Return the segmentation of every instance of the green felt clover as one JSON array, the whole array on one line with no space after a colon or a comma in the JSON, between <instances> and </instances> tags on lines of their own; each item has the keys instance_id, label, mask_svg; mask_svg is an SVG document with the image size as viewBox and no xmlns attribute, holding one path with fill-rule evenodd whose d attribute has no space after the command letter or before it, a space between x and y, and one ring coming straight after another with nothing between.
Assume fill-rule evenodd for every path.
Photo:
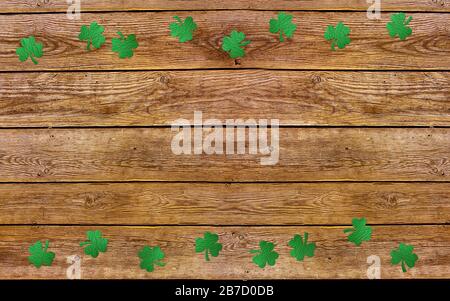
<instances>
[{"instance_id":1,"label":"green felt clover","mask_svg":"<svg viewBox=\"0 0 450 301\"><path fill-rule=\"evenodd\" d=\"M359 219L355 218L352 221L353 228L351 229L345 229L343 233L347 233L351 232L352 233L348 236L348 240L358 246L364 241L369 241L371 238L372 231L371 227L366 225L366 219L364 218Z\"/></svg>"},{"instance_id":2,"label":"green felt clover","mask_svg":"<svg viewBox=\"0 0 450 301\"><path fill-rule=\"evenodd\" d=\"M86 41L87 43L86 49L89 51L91 50L91 45L96 49L98 49L105 43L106 39L104 35L103 36L104 28L104 27L99 25L95 22L92 22L89 27L85 25L82 26L80 31L79 38L80 41Z\"/></svg>"},{"instance_id":3,"label":"green felt clover","mask_svg":"<svg viewBox=\"0 0 450 301\"><path fill-rule=\"evenodd\" d=\"M314 243L308 243L308 239L309 233L305 232L303 237L297 234L294 237L289 243L289 246L292 247L290 254L293 257L298 261L303 261L305 257L313 257L316 248L316 244Z\"/></svg>"},{"instance_id":4,"label":"green felt clover","mask_svg":"<svg viewBox=\"0 0 450 301\"><path fill-rule=\"evenodd\" d=\"M84 249L85 254L88 255L92 256L94 258L98 257L99 253L101 252L103 253L107 251L108 239L102 237L102 235L101 231L96 230L98 231L87 231L87 233L86 233L88 241L82 242L81 241L80 246L86 246Z\"/></svg>"},{"instance_id":5,"label":"green felt clover","mask_svg":"<svg viewBox=\"0 0 450 301\"><path fill-rule=\"evenodd\" d=\"M265 241L260 241L259 245L260 249L258 250L251 250L250 253L255 255L252 260L258 267L263 268L267 265L272 266L274 266L279 256L279 255L275 250L274 252L275 244Z\"/></svg>"},{"instance_id":6,"label":"green felt clover","mask_svg":"<svg viewBox=\"0 0 450 301\"><path fill-rule=\"evenodd\" d=\"M41 43L36 42L35 37L33 36L29 36L31 37L21 39L21 43L20 41L22 47L20 47L16 49L16 53L18 56L20 61L24 63L29 57L34 64L38 64L38 62L35 58L41 58L43 55L43 44Z\"/></svg>"},{"instance_id":7,"label":"green felt clover","mask_svg":"<svg viewBox=\"0 0 450 301\"><path fill-rule=\"evenodd\" d=\"M387 23L386 26L387 29L391 38L395 38L397 36L401 39L399 40L404 40L409 36L412 34L412 29L408 26L412 19L412 15L407 19L406 20L406 15L403 13L398 13L396 14L392 14L391 17L391 22Z\"/></svg>"},{"instance_id":8,"label":"green felt clover","mask_svg":"<svg viewBox=\"0 0 450 301\"><path fill-rule=\"evenodd\" d=\"M214 256L212 257L217 257L222 249L223 245L218 242L219 238L218 234L207 232L205 232L203 238L197 238L195 242L197 244L196 245L195 249L197 253L205 252L205 259L206 261L210 261L210 259L209 255Z\"/></svg>"},{"instance_id":9,"label":"green felt clover","mask_svg":"<svg viewBox=\"0 0 450 301\"><path fill-rule=\"evenodd\" d=\"M169 26L171 32L171 36L174 37L178 37L179 41L179 42L183 43L189 41L193 39L193 33L197 28L197 24L194 22L192 17L187 17L183 22L177 15L173 18L177 21L172 23Z\"/></svg>"},{"instance_id":10,"label":"green felt clover","mask_svg":"<svg viewBox=\"0 0 450 301\"><path fill-rule=\"evenodd\" d=\"M405 272L407 271L405 264L410 268L414 267L416 262L419 258L418 258L417 254L413 253L414 248L412 245L408 245L401 243L400 244L398 248L391 251L391 263L392 265L396 265L401 263L402 271Z\"/></svg>"},{"instance_id":11,"label":"green felt clover","mask_svg":"<svg viewBox=\"0 0 450 301\"><path fill-rule=\"evenodd\" d=\"M225 36L223 40L222 49L227 52L229 53L230 57L234 59L245 56L245 52L244 47L251 43L249 42L251 41L245 40L246 37L244 33L240 32L234 30L234 31L231 32L230 36Z\"/></svg>"}]
</instances>

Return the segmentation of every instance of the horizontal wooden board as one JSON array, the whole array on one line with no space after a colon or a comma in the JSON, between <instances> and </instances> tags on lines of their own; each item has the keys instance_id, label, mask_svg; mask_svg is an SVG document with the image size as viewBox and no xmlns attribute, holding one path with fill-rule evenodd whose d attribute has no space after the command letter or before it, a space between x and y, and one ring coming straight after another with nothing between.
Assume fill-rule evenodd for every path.
<instances>
[{"instance_id":1,"label":"horizontal wooden board","mask_svg":"<svg viewBox=\"0 0 450 301\"><path fill-rule=\"evenodd\" d=\"M249 154L249 148L245 147L245 154L211 155L193 153L198 147L191 147L192 153L187 155L175 155L170 146L174 138L179 133L168 128L107 128L103 129L60 129L0 130L0 182L93 181L212 181L225 182L246 181L449 181L450 129L446 128L285 128L279 128L279 159L276 163L275 144L271 144L275 165L261 165L263 158L270 158L258 150L258 154ZM243 139L234 137L241 143L248 142Z\"/></svg>"},{"instance_id":2,"label":"horizontal wooden board","mask_svg":"<svg viewBox=\"0 0 450 301\"><path fill-rule=\"evenodd\" d=\"M367 258L372 255L381 256L381 278L450 278L450 226L373 226L372 240L357 247L347 241L342 227L160 227L120 227L94 228L102 231L105 237L109 239L108 251L94 259L84 255L79 243L85 240L85 231L94 229L83 227L57 227L0 227L0 279L66 279L66 271L70 264L66 262L68 256L77 255L81 257L81 277L98 279L111 278L154 278L158 279L179 278L214 279L248 279L271 278L289 279L312 278L367 278ZM53 266L37 269L28 263L28 247L36 241L50 239L50 251L57 253ZM301 234L305 231L309 233L309 241L317 243L316 256L299 263L289 255L290 249L287 244L294 234ZM149 273L139 268L138 251L145 245L153 246L159 245L166 254L166 267L158 267L154 272ZM219 257L212 258L210 262L205 262L204 255L195 253L195 237L202 237L205 231L217 232L224 248ZM262 270L252 263L252 255L248 250L257 249L260 239L276 243L276 250L280 255L275 267L267 267ZM403 274L400 266L392 266L390 262L390 251L398 247L399 242L411 244L415 247L414 251L419 257L415 267Z\"/></svg>"},{"instance_id":3,"label":"horizontal wooden board","mask_svg":"<svg viewBox=\"0 0 450 301\"><path fill-rule=\"evenodd\" d=\"M0 224L78 224L167 225L298 225L302 224L317 225L345 225L351 223L352 218L364 216L373 224L450 223L450 183L333 183L251 184L156 183L104 183L100 184L0 184Z\"/></svg>"},{"instance_id":4,"label":"horizontal wooden board","mask_svg":"<svg viewBox=\"0 0 450 301\"><path fill-rule=\"evenodd\" d=\"M270 19L277 15L274 11L241 11L170 12L118 13L83 14L82 20L68 20L65 14L13 15L0 15L0 27L4 29L0 34L0 71L48 70L139 70L229 68L306 69L341 69L376 69L450 70L450 41L449 37L450 19L448 14L413 13L411 25L415 33L405 41L390 38L386 26L390 16L385 14L383 20L369 20L364 12L294 12L294 22L298 24L297 33L291 41L280 43L278 35L269 33L268 25ZM107 43L98 51L86 52L86 43L77 40L81 25L88 24L93 21L97 21L106 28ZM247 57L237 61L230 59L221 47L223 37L233 30L243 31L252 43L246 47ZM180 44L177 39L171 37L168 26L175 14L183 18L192 15L199 27L192 42ZM20 63L15 51L20 44L20 39L31 35L36 36L37 40L43 42L45 55L39 61L39 65L34 65L31 61ZM351 38L353 42L345 50L331 51L330 44L323 36L327 26L331 24L336 25L340 20L351 28ZM117 54L111 51L111 40L119 30L126 34L136 34L140 45L132 59L119 59Z\"/></svg>"},{"instance_id":5,"label":"horizontal wooden board","mask_svg":"<svg viewBox=\"0 0 450 301\"><path fill-rule=\"evenodd\" d=\"M193 117L194 111L202 111L204 119L279 119L281 125L382 126L407 126L428 125L450 126L450 72L331 72L239 70L211 71L183 71L58 73L8 73L0 75L0 127L43 127L90 126L122 126L137 125L142 126L167 125L179 118L187 119L194 123Z\"/></svg>"},{"instance_id":6,"label":"horizontal wooden board","mask_svg":"<svg viewBox=\"0 0 450 301\"><path fill-rule=\"evenodd\" d=\"M216 0L144 0L123 0L119 1L111 0L97 0L93 1L81 1L81 11L114 11L141 10L205 10L228 9L282 10L367 10L370 5L366 0L323 0L319 1L313 0L279 0L275 1L267 0L230 0L226 1ZM67 11L69 6L66 0L3 0L0 12L16 13L21 12L62 12ZM382 10L433 11L450 11L450 2L447 0L382 0Z\"/></svg>"}]
</instances>

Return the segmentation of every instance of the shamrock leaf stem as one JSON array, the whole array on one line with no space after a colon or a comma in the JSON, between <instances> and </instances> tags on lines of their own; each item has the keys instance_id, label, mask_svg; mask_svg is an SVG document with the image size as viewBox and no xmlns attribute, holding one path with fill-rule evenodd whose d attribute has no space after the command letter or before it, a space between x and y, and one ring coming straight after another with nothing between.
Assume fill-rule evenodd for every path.
<instances>
[{"instance_id":1,"label":"shamrock leaf stem","mask_svg":"<svg viewBox=\"0 0 450 301\"><path fill-rule=\"evenodd\" d=\"M398 36L400 40L404 40L413 33L412 29L407 25L409 25L413 18L412 16L406 17L405 13L398 13L391 15L391 21L385 25L391 37L394 38Z\"/></svg>"},{"instance_id":2,"label":"shamrock leaf stem","mask_svg":"<svg viewBox=\"0 0 450 301\"><path fill-rule=\"evenodd\" d=\"M332 50L335 51L335 47L337 44L336 40L333 40L331 46Z\"/></svg>"}]
</instances>

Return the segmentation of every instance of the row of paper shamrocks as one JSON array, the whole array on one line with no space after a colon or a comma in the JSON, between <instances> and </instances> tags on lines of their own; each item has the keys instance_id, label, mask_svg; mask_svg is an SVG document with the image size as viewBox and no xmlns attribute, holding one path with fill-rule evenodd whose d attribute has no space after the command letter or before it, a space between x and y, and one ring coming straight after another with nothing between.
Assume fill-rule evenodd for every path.
<instances>
[{"instance_id":1,"label":"row of paper shamrocks","mask_svg":"<svg viewBox=\"0 0 450 301\"><path fill-rule=\"evenodd\" d=\"M216 233L205 232L203 238L197 238L195 241L195 251L198 253L203 253L206 261L210 261L210 256L214 257L218 257L224 246L219 242L219 237ZM309 235L306 231L303 236L297 234L290 240L288 244L291 248L290 255L298 261L302 261L307 257L313 257L315 252L316 246L315 242L308 242ZM249 251L253 256L252 262L261 268L275 265L279 255L275 250L276 244L266 241L259 241L259 249ZM163 261L165 254L159 246L150 247L145 245L137 254L141 261L140 267L149 272L153 272L156 266L162 267L166 265ZM49 241L45 242L44 248L40 240L28 248L31 255L28 258L30 263L39 268L42 266L50 266L55 258L55 253L48 251ZM407 272L406 265L410 268L414 267L418 257L413 251L413 246L400 243L398 249L391 250L391 263L394 265L400 264L403 272ZM96 258L99 254L107 251L108 239L104 238L100 231L87 231L87 241L79 244L84 248L85 254ZM353 228L344 230L344 233L350 233L346 239L358 246L364 241L370 241L372 233L372 228L366 224L366 218L356 219L352 220Z\"/></svg>"},{"instance_id":2,"label":"row of paper shamrocks","mask_svg":"<svg viewBox=\"0 0 450 301\"><path fill-rule=\"evenodd\" d=\"M233 30L230 35L223 38L222 49L228 53L231 58L235 59L246 56L244 47L250 44L244 33ZM269 25L269 31L274 34L279 34L279 38L281 42L285 41L285 37L291 39L298 26L292 22L293 16L279 11L277 19L271 19ZM87 43L86 49L89 51L93 48L98 49L106 42L103 26L93 22L90 26L82 25L79 36L79 40ZM351 41L349 36L350 32L350 28L340 22L335 26L329 25L326 30L324 37L327 41L331 41L331 48L334 52L336 46L340 49L345 48ZM171 23L169 27L171 32L171 36L178 38L179 42L183 43L192 40L194 31L198 28L192 17L187 17L184 21L175 15L176 22ZM29 57L34 64L38 64L36 58L41 58L43 55L43 44L36 42L34 35L21 40L21 47L17 48L16 52L21 62L26 61ZM134 55L134 51L139 45L134 34L128 35L126 38L120 31L116 33L120 37L112 39L112 51L118 53L120 59L129 58ZM412 19L411 15L407 20L404 13L391 14L391 21L386 26L391 37L399 37L402 41L412 34L412 29L408 26Z\"/></svg>"}]
</instances>

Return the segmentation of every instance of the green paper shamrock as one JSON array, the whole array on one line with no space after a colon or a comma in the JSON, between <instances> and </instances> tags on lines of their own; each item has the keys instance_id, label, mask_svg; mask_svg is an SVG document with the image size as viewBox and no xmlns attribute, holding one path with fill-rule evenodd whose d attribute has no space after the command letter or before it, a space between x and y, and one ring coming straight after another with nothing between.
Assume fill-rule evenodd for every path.
<instances>
[{"instance_id":1,"label":"green paper shamrock","mask_svg":"<svg viewBox=\"0 0 450 301\"><path fill-rule=\"evenodd\" d=\"M102 237L102 235L101 231L96 230L98 231L87 231L87 233L86 233L88 241L84 242L81 242L80 245L82 247L88 245L84 249L85 254L88 255L92 256L94 258L98 257L100 251L101 252L106 252L107 250L108 239Z\"/></svg>"},{"instance_id":2,"label":"green paper shamrock","mask_svg":"<svg viewBox=\"0 0 450 301\"><path fill-rule=\"evenodd\" d=\"M271 266L274 266L279 256L278 252L273 251L275 246L273 243L265 241L260 241L259 246L260 246L260 250L251 250L250 253L253 254L258 254L254 256L252 260L255 264L261 268L264 268L267 264Z\"/></svg>"},{"instance_id":3,"label":"green paper shamrock","mask_svg":"<svg viewBox=\"0 0 450 301\"><path fill-rule=\"evenodd\" d=\"M209 254L214 257L217 257L222 249L222 244L218 243L219 237L218 235L213 233L207 232L204 233L204 238L196 238L196 242L195 240L196 245L195 249L196 253L205 252L205 259L206 261L210 261Z\"/></svg>"},{"instance_id":4,"label":"green paper shamrock","mask_svg":"<svg viewBox=\"0 0 450 301\"><path fill-rule=\"evenodd\" d=\"M397 34L400 39L400 40L404 40L409 36L412 34L412 29L408 26L412 19L411 15L405 22L406 16L404 13L398 13L396 14L392 14L391 17L391 22L387 23L386 26L387 29L391 38L396 38Z\"/></svg>"},{"instance_id":5,"label":"green paper shamrock","mask_svg":"<svg viewBox=\"0 0 450 301\"><path fill-rule=\"evenodd\" d=\"M34 64L38 64L38 63L35 58L41 58L43 55L43 44L41 43L36 43L35 37L33 36L29 36L31 37L21 39L21 46L23 46L16 49L16 53L18 56L20 61L24 63L29 57Z\"/></svg>"},{"instance_id":6,"label":"green paper shamrock","mask_svg":"<svg viewBox=\"0 0 450 301\"><path fill-rule=\"evenodd\" d=\"M82 26L81 29L79 36L79 40L83 41L87 41L87 48L86 46L87 51L91 51L91 43L94 48L98 49L105 43L106 39L104 35L103 36L104 28L104 27L99 25L95 22L92 22L89 27L85 25Z\"/></svg>"},{"instance_id":7,"label":"green paper shamrock","mask_svg":"<svg viewBox=\"0 0 450 301\"><path fill-rule=\"evenodd\" d=\"M331 46L331 48L334 52L336 44L340 50L346 47L346 45L350 44L351 40L348 36L350 32L350 28L346 26L341 22L339 22L336 27L331 26L333 25L328 25L327 29L324 35L325 39L329 41L331 40L332 41Z\"/></svg>"},{"instance_id":8,"label":"green paper shamrock","mask_svg":"<svg viewBox=\"0 0 450 301\"><path fill-rule=\"evenodd\" d=\"M415 266L415 262L419 259L417 255L418 254L413 253L413 251L414 247L412 245L408 245L401 243L400 242L399 248L391 251L391 264L394 265L401 263L402 271L405 272L407 271L405 264L410 268L414 267Z\"/></svg>"},{"instance_id":9,"label":"green paper shamrock","mask_svg":"<svg viewBox=\"0 0 450 301\"><path fill-rule=\"evenodd\" d=\"M296 258L298 262L299 261L303 261L305 256L309 257L313 257L316 248L316 244L314 243L308 243L308 237L309 235L306 231L304 234L304 238L298 234L294 236L294 238L289 242L289 246L293 248L290 253L292 257Z\"/></svg>"},{"instance_id":10,"label":"green paper shamrock","mask_svg":"<svg viewBox=\"0 0 450 301\"><path fill-rule=\"evenodd\" d=\"M270 22L270 27L269 31L272 33L279 33L279 37L281 42L284 42L285 38L284 40L283 34L288 38L292 38L293 35L296 30L297 26L296 24L292 23L293 16L285 13L283 12L279 12L278 15L278 20L276 19L271 19Z\"/></svg>"},{"instance_id":11,"label":"green paper shamrock","mask_svg":"<svg viewBox=\"0 0 450 301\"><path fill-rule=\"evenodd\" d=\"M117 52L119 54L119 58L123 59L126 58L131 58L134 54L133 49L136 49L139 45L134 34L128 35L127 39L124 36L119 30L117 33L120 37L121 38L113 38L112 41L112 50L113 52Z\"/></svg>"},{"instance_id":12,"label":"green paper shamrock","mask_svg":"<svg viewBox=\"0 0 450 301\"><path fill-rule=\"evenodd\" d=\"M230 57L234 59L245 56L245 50L242 48L250 44L250 41L245 41L246 35L242 32L238 32L234 30L233 29L230 36L225 36L223 40L222 49L225 51L229 53Z\"/></svg>"},{"instance_id":13,"label":"green paper shamrock","mask_svg":"<svg viewBox=\"0 0 450 301\"><path fill-rule=\"evenodd\" d=\"M171 23L169 27L171 31L171 36L173 37L177 37L179 38L179 42L183 43L189 41L193 39L193 33L197 28L197 24L194 22L192 17L187 17L184 21L184 23L178 16L174 16L176 17L172 17L178 22L175 22Z\"/></svg>"},{"instance_id":14,"label":"green paper shamrock","mask_svg":"<svg viewBox=\"0 0 450 301\"><path fill-rule=\"evenodd\" d=\"M149 272L153 272L154 270L154 266L157 265L161 267L165 267L165 263L161 262L161 260L165 258L165 254L164 253L159 246L152 247L146 246L145 246L139 251L138 255L141 260L140 267L140 268L148 271Z\"/></svg>"},{"instance_id":15,"label":"green paper shamrock","mask_svg":"<svg viewBox=\"0 0 450 301\"><path fill-rule=\"evenodd\" d=\"M359 219L355 218L352 221L353 229L346 229L345 228L344 233L352 232L348 237L348 241L352 242L356 245L358 246L364 241L369 241L371 238L372 230L370 226L366 226L366 219L364 218Z\"/></svg>"},{"instance_id":16,"label":"green paper shamrock","mask_svg":"<svg viewBox=\"0 0 450 301\"><path fill-rule=\"evenodd\" d=\"M55 253L51 252L47 252L47 250L49 246L49 242L50 241L46 240L44 249L43 250L41 241L39 241L29 247L29 253L31 254L28 258L29 262L35 266L36 268L40 268L42 266L51 266L52 263L55 257Z\"/></svg>"}]
</instances>

